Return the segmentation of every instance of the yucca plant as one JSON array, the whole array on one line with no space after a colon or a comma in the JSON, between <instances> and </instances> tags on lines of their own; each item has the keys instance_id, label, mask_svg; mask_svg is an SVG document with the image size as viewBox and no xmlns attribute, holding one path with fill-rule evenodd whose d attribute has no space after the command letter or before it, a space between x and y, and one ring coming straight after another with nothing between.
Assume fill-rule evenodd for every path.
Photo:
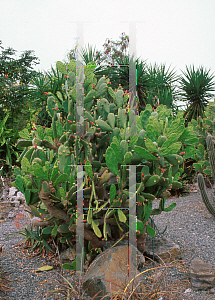
<instances>
[{"instance_id":1,"label":"yucca plant","mask_svg":"<svg viewBox=\"0 0 215 300\"><path fill-rule=\"evenodd\" d=\"M199 117L205 118L205 109L213 95L209 92L215 91L215 87L213 79L214 79L214 74L209 75L210 70L208 71L201 66L197 69L193 68L195 67L191 65L189 69L186 65L186 72L182 72L184 76L180 76L180 90L181 90L180 94L182 97L181 101L187 101L187 108L184 114L184 117L187 123L193 119L198 120L198 116Z\"/></svg>"},{"instance_id":2,"label":"yucca plant","mask_svg":"<svg viewBox=\"0 0 215 300\"><path fill-rule=\"evenodd\" d=\"M101 61L101 51L96 50L96 48L92 49L94 48L92 46L88 44L88 47L82 48L80 53L79 53L83 60L86 65L91 62L95 62L99 65ZM77 59L76 58L77 49L75 48L71 50L70 51L67 55L68 62L69 61L73 59Z\"/></svg>"},{"instance_id":3,"label":"yucca plant","mask_svg":"<svg viewBox=\"0 0 215 300\"><path fill-rule=\"evenodd\" d=\"M177 77L174 71L175 70L170 70L170 66L167 70L165 64L159 66L155 62L154 66L150 65L147 69L148 77L148 88L146 92L145 102L145 106L146 104L150 104L156 108L158 106L162 104L167 106L169 108L173 108L173 104L175 96L175 85L174 85L178 78Z\"/></svg>"}]
</instances>

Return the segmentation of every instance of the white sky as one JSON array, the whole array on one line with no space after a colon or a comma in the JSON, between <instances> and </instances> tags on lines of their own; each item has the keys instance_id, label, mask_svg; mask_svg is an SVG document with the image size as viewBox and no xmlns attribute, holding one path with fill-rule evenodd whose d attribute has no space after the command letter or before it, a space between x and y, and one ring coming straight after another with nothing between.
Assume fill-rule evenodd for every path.
<instances>
[{"instance_id":1,"label":"white sky","mask_svg":"<svg viewBox=\"0 0 215 300\"><path fill-rule=\"evenodd\" d=\"M63 60L69 50L74 48L76 35L76 21L85 21L84 30L84 45L90 44L101 50L106 38L117 40L123 31L129 35L129 24L125 21L136 21L137 57L141 56L143 60L147 59L147 63L166 63L167 67L171 65L171 69L175 68L178 74L181 74L180 69L185 71L185 66L194 64L196 68L201 65L215 73L215 0L118 0L76 0L0 0L0 38L5 48L9 46L19 51L30 50L35 50L35 54L40 60L39 70L47 70L59 60Z\"/></svg>"}]
</instances>

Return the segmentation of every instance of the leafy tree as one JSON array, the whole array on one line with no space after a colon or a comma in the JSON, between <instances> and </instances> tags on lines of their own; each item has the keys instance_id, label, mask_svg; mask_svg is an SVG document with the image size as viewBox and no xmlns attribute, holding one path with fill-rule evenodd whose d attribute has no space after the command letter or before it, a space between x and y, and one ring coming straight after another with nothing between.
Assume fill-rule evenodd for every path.
<instances>
[{"instance_id":1,"label":"leafy tree","mask_svg":"<svg viewBox=\"0 0 215 300\"><path fill-rule=\"evenodd\" d=\"M39 63L38 58L34 56L34 51L24 51L18 59L16 56L17 51L10 47L6 49L1 46L3 41L0 41L0 46L1 50L0 55L0 109L1 119L4 115L4 110L10 113L12 128L14 127L14 123L15 117L17 117L23 109L28 103L32 98L29 89L30 82L32 78L36 77L38 73L34 69L33 71L33 66Z\"/></svg>"},{"instance_id":2,"label":"leafy tree","mask_svg":"<svg viewBox=\"0 0 215 300\"><path fill-rule=\"evenodd\" d=\"M102 63L109 64L118 65L119 63L119 57L122 61L124 57L128 57L128 52L127 52L129 44L129 36L127 35L123 32L117 41L113 41L108 38L106 40L104 44L103 45L104 49L102 53L101 52L101 57Z\"/></svg>"},{"instance_id":3,"label":"leafy tree","mask_svg":"<svg viewBox=\"0 0 215 300\"><path fill-rule=\"evenodd\" d=\"M215 85L213 80L214 76L213 74L209 75L210 70L208 71L202 67L202 66L195 70L194 66L188 68L186 65L186 72L182 72L184 76L180 76L180 90L181 90L180 94L183 98L180 100L187 102L187 108L185 112L184 117L187 123L193 119L197 120L199 116L203 118L205 115L205 109L209 102L209 101L214 95L210 93L210 92L215 90Z\"/></svg>"}]
</instances>

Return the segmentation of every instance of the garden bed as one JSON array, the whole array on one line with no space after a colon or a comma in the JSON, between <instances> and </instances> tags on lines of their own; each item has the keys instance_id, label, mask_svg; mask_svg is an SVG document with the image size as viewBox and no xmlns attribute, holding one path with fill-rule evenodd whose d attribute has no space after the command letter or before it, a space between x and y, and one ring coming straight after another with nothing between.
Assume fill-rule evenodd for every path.
<instances>
[{"instance_id":1,"label":"garden bed","mask_svg":"<svg viewBox=\"0 0 215 300\"><path fill-rule=\"evenodd\" d=\"M5 222L0 224L0 244L3 245L3 250L0 254L1 265L1 269L8 280L7 285L12 289L5 295L0 292L0 297L7 299L66 299L66 294L57 291L54 295L47 292L64 287L65 292L68 285L60 274L67 278L77 289L79 277L74 271L61 270L57 258L49 260L42 256L30 256L25 248L15 247L24 237L16 235L17 229L12 219ZM166 231L163 236L169 238L179 245L182 253L183 263L183 274L179 272L177 268L170 272L172 281L176 284L183 276L184 284L180 291L182 293L190 287L189 278L189 269L191 260L195 257L200 258L205 262L211 263L215 270L215 264L214 260L215 252L215 241L214 237L215 223L214 217L209 214L201 199L199 191L189 194L185 197L173 198L166 199L166 205L176 202L176 207L169 213L164 212L154 218L156 225L160 231L163 231L166 225L168 226ZM191 299L199 300L208 299L214 299L214 295L210 295L208 291L191 292L184 295L184 300L189 295ZM53 266L53 270L46 272L36 272L37 268L47 265ZM20 222L23 229L26 224L25 223L28 219L23 218ZM155 200L154 205L158 205ZM83 299L88 299L85 295Z\"/></svg>"}]
</instances>

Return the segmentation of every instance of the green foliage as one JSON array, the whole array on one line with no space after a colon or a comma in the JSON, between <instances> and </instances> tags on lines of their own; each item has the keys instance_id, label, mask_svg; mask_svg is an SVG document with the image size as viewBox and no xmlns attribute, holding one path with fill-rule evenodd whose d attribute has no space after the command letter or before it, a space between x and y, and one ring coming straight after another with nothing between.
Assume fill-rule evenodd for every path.
<instances>
[{"instance_id":1,"label":"green foliage","mask_svg":"<svg viewBox=\"0 0 215 300\"><path fill-rule=\"evenodd\" d=\"M21 148L16 145L17 140L19 136L18 131L6 128L6 123L9 117L9 114L7 114L4 119L0 122L0 164L1 174L4 175L8 174L8 172L11 173L11 166L15 164L17 159L18 159L21 152Z\"/></svg>"},{"instance_id":2,"label":"green foliage","mask_svg":"<svg viewBox=\"0 0 215 300\"><path fill-rule=\"evenodd\" d=\"M32 228L26 228L19 233L24 236L25 236L21 243L30 248L29 251L33 251L33 250L38 248L39 249L39 253L41 253L44 248L46 252L50 251L54 253L55 253L52 249L48 243L48 240L50 237L49 227L48 227L44 229L43 230L38 227L36 230L31 227Z\"/></svg>"},{"instance_id":3,"label":"green foliage","mask_svg":"<svg viewBox=\"0 0 215 300\"><path fill-rule=\"evenodd\" d=\"M210 70L208 71L201 67L195 70L194 66L188 68L186 65L186 72L183 72L184 77L181 75L180 82L180 87L181 91L182 101L186 101L188 104L184 117L187 123L191 121L192 119L197 120L199 116L201 118L205 117L205 109L213 95L210 92L215 90L214 80L214 75L209 75Z\"/></svg>"},{"instance_id":4,"label":"green foliage","mask_svg":"<svg viewBox=\"0 0 215 300\"><path fill-rule=\"evenodd\" d=\"M59 99L51 93L47 100L47 110L52 120L51 128L43 128L37 125L31 134L25 131L20 134L26 139L17 143L24 148L21 161L21 168L14 173L16 179L14 185L25 193L27 205L37 207L43 215L48 213L58 227L49 228L44 231L55 236L58 231L61 235L60 242L65 243L71 239L75 232L76 212L76 195L83 195L81 189L83 183L84 191L84 206L88 209L88 213L84 216L84 221L91 226L90 231L99 238L103 237L107 240L109 231L107 219L113 218L120 231L123 231L122 224L128 224L128 215L122 211L129 204L129 180L132 176L128 170L128 165L136 165L136 192L138 203L137 210L139 226L143 229L151 214L156 213L152 209L152 201L156 198L162 198L156 214L170 210L174 207L164 208L164 199L171 189L176 189L182 186L178 181L184 160L180 154L181 150L194 144L196 135L190 134L190 128L185 128L183 117L179 114L176 118L166 106L161 105L155 110L148 104L145 111L136 117L137 123L137 135L129 134L129 116L135 112L131 109L129 110L127 94L119 87L116 91L112 90L111 95L108 91L109 78L103 77L97 80L89 64L84 67L84 94L82 98L85 110L81 110L83 119L77 115L80 111L78 87L81 87L82 75L78 74L76 83L75 79L75 60L68 64L56 63L59 70L66 78L65 85L62 89L66 97ZM77 165L84 165L84 172L77 173ZM79 134L80 123L84 124L82 135ZM147 226L148 233L154 236L154 231ZM78 62L78 70L83 71L83 66ZM104 220L103 225L99 225L100 218ZM60 109L64 111L61 118ZM90 92L94 96L89 96Z\"/></svg>"},{"instance_id":5,"label":"green foliage","mask_svg":"<svg viewBox=\"0 0 215 300\"><path fill-rule=\"evenodd\" d=\"M210 181L211 177L211 170L209 161L208 156L208 151L206 143L206 139L208 135L212 135L213 137L215 128L214 118L215 108L214 102L210 102L208 106L205 111L205 117L203 118L199 117L197 122L194 118L191 122L193 126L194 132L198 138L197 149L194 153L193 148L193 146L188 147L187 153L185 150L185 157L187 158L191 158L194 160L193 167L195 171L195 175L197 175L197 173L203 173Z\"/></svg>"},{"instance_id":6,"label":"green foliage","mask_svg":"<svg viewBox=\"0 0 215 300\"><path fill-rule=\"evenodd\" d=\"M2 42L0 40L0 46L1 50L0 55L0 119L3 119L4 115L4 111L10 114L10 128L15 128L14 123L17 118L21 113L22 119L22 124L25 124L24 119L24 113L27 113L29 103L33 100L30 91L30 82L32 78L36 77L38 73L36 71L32 70L34 65L38 64L38 58L34 56L33 51L25 51L21 54L19 58L15 57L17 51L10 47L5 49L1 46Z\"/></svg>"}]
</instances>

